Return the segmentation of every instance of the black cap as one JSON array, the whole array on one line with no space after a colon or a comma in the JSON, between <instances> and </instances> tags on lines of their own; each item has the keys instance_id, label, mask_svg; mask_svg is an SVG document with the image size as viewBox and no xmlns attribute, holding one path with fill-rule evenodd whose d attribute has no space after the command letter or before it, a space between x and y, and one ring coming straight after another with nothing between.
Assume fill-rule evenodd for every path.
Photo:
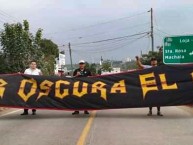
<instances>
[{"instance_id":1,"label":"black cap","mask_svg":"<svg viewBox=\"0 0 193 145\"><path fill-rule=\"evenodd\" d=\"M156 61L157 60L154 56L153 58L152 56L151 61Z\"/></svg>"}]
</instances>

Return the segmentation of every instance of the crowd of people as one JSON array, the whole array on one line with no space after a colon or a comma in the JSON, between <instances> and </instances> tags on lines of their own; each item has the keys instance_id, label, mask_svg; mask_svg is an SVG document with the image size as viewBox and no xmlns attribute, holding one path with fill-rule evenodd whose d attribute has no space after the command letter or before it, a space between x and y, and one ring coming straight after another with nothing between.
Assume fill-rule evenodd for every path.
<instances>
[{"instance_id":1,"label":"crowd of people","mask_svg":"<svg viewBox=\"0 0 193 145\"><path fill-rule=\"evenodd\" d=\"M73 76L71 76L69 72L68 73L65 77L87 77L91 76L91 74L90 70L85 67L85 63L87 63L83 60L80 60L79 63L79 68L78 68L73 72ZM41 70L37 68L37 62L35 61L31 61L29 65L29 68L24 71L24 74L33 75L42 75L42 74ZM155 57L151 58L150 65L143 65L141 62L139 57L137 55L136 57L136 64L138 65L139 69L144 69L154 67L158 66L157 65L157 59ZM163 114L161 112L161 107L159 106L157 106L157 115L159 116L163 116ZM24 108L24 112L20 115L28 115L28 110L30 110L26 108L25 110ZM152 116L152 107L149 107L149 111L147 115L150 116ZM73 115L78 115L80 113L79 110L75 110L72 114ZM36 109L32 109L32 115L36 115ZM59 74L58 75L62 77L63 76L63 72L59 72ZM84 110L84 114L88 114L90 113L86 110Z\"/></svg>"}]
</instances>

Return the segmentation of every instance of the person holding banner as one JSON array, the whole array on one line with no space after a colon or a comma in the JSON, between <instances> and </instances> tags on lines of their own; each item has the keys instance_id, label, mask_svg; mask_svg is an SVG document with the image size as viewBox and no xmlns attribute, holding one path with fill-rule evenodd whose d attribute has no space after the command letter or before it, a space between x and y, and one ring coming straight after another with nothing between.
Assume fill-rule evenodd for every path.
<instances>
[{"instance_id":1,"label":"person holding banner","mask_svg":"<svg viewBox=\"0 0 193 145\"><path fill-rule=\"evenodd\" d=\"M41 70L37 68L37 62L34 60L30 62L29 67L29 68L25 70L24 74L31 75L42 75L42 74ZM28 115L28 109L24 109L24 112L20 115ZM36 109L32 109L32 115L36 115Z\"/></svg>"},{"instance_id":2,"label":"person holding banner","mask_svg":"<svg viewBox=\"0 0 193 145\"><path fill-rule=\"evenodd\" d=\"M84 77L91 76L91 74L90 70L86 69L85 66L85 61L84 60L80 60L79 63L79 68L74 71L73 74L74 77ZM79 114L79 111L77 110L73 112L72 115L76 115ZM88 114L90 113L86 110L85 109L84 114Z\"/></svg>"},{"instance_id":3,"label":"person holding banner","mask_svg":"<svg viewBox=\"0 0 193 145\"><path fill-rule=\"evenodd\" d=\"M156 67L157 65L157 59L154 57L152 57L150 61L151 65L150 66L148 65L143 65L140 60L138 56L136 56L136 62L139 68L141 69L145 69L153 67ZM159 116L163 116L163 114L161 114L161 107L159 106L157 106L157 115ZM149 113L147 114L148 116L152 116L152 108L154 107L149 107Z\"/></svg>"}]
</instances>

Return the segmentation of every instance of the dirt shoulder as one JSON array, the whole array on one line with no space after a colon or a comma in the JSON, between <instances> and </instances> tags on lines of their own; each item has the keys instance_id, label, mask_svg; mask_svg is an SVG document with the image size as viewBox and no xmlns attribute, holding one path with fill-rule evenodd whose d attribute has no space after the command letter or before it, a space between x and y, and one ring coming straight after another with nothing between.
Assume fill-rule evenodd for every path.
<instances>
[{"instance_id":1,"label":"dirt shoulder","mask_svg":"<svg viewBox=\"0 0 193 145\"><path fill-rule=\"evenodd\" d=\"M0 116L1 116L8 113L14 111L19 109L12 108L8 108L0 107Z\"/></svg>"},{"instance_id":2,"label":"dirt shoulder","mask_svg":"<svg viewBox=\"0 0 193 145\"><path fill-rule=\"evenodd\" d=\"M193 106L181 106L178 108L180 108L192 114L193 114Z\"/></svg>"}]
</instances>

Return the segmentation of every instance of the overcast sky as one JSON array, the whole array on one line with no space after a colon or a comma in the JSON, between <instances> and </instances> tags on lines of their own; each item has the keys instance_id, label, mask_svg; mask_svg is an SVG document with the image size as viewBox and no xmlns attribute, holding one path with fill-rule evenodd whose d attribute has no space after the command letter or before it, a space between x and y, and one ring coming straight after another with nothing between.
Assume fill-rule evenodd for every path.
<instances>
[{"instance_id":1,"label":"overcast sky","mask_svg":"<svg viewBox=\"0 0 193 145\"><path fill-rule=\"evenodd\" d=\"M150 37L143 34L132 37L128 37L124 39L116 39L112 41L97 42L103 40L146 32L150 31L150 13L146 12L152 7L154 12L154 25L155 47L162 44L163 37L167 35L178 35L193 34L193 0L117 0L16 0L0 0L0 28L3 29L3 22L14 22L18 21L22 22L22 20L27 19L30 23L31 30L33 33L39 28L43 28L43 36L52 40L60 46L65 45L64 47L60 47L61 50L65 50L67 59L67 63L69 63L69 52L66 45L70 42L72 46L73 63L77 63L80 58L90 62L99 62L101 55L104 59L123 60L128 57L133 58L137 55L140 55L140 51L145 53L151 50ZM86 42L96 42L98 43L83 44L79 45Z\"/></svg>"}]
</instances>

